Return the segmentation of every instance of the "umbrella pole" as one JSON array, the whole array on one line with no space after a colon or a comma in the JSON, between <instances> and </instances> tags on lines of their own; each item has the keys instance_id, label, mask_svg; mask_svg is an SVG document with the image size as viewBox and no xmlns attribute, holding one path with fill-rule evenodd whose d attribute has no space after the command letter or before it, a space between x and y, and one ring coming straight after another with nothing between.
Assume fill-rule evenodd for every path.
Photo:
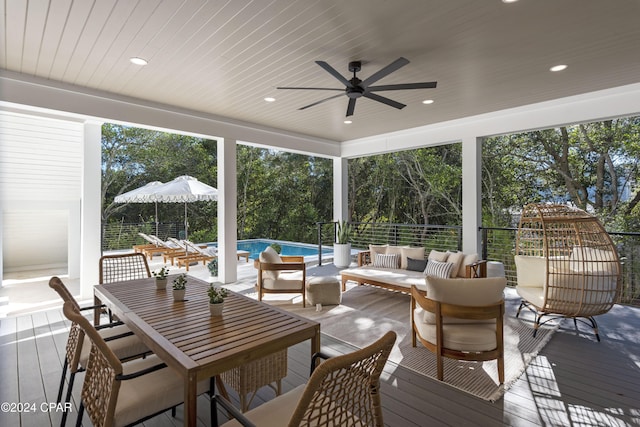
<instances>
[{"instance_id":1,"label":"umbrella pole","mask_svg":"<svg viewBox=\"0 0 640 427\"><path fill-rule=\"evenodd\" d=\"M185 240L188 240L188 227L187 210L187 202L185 202L185 236Z\"/></svg>"},{"instance_id":2,"label":"umbrella pole","mask_svg":"<svg viewBox=\"0 0 640 427\"><path fill-rule=\"evenodd\" d=\"M155 202L155 214L156 232L156 237L159 237L159 228L158 213L158 209L157 202Z\"/></svg>"}]
</instances>

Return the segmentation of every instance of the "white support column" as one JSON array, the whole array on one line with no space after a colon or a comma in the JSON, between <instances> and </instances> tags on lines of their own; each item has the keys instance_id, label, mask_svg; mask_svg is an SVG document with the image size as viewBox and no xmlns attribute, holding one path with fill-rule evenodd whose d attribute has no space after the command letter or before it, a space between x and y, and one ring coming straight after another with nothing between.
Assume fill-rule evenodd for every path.
<instances>
[{"instance_id":1,"label":"white support column","mask_svg":"<svg viewBox=\"0 0 640 427\"><path fill-rule=\"evenodd\" d=\"M80 254L79 260L80 292L82 298L90 298L93 294L93 286L97 284L99 279L98 265L101 254L100 240L101 236L101 123L93 121L84 123L83 160L81 196L79 217L80 221L79 227L73 223L74 215L70 212L69 265L69 271L70 277L74 277L74 273L78 271L76 264L78 260L77 254ZM79 237L74 236L76 232L79 228ZM79 251L77 245L79 240Z\"/></svg>"},{"instance_id":2,"label":"white support column","mask_svg":"<svg viewBox=\"0 0 640 427\"><path fill-rule=\"evenodd\" d=\"M237 168L236 139L221 138L217 140L218 173L217 177L218 195L218 258L219 274L218 279L223 283L231 283L237 281L237 258L236 254L237 240Z\"/></svg>"},{"instance_id":3,"label":"white support column","mask_svg":"<svg viewBox=\"0 0 640 427\"><path fill-rule=\"evenodd\" d=\"M349 213L348 208L348 160L343 158L333 158L333 215L334 221L343 220L341 219L351 220L347 217Z\"/></svg>"},{"instance_id":4,"label":"white support column","mask_svg":"<svg viewBox=\"0 0 640 427\"><path fill-rule=\"evenodd\" d=\"M482 216L481 201L481 169L482 139L471 136L463 138L462 143L462 234L462 251L468 253L481 253L481 244L479 228L481 225Z\"/></svg>"}]
</instances>

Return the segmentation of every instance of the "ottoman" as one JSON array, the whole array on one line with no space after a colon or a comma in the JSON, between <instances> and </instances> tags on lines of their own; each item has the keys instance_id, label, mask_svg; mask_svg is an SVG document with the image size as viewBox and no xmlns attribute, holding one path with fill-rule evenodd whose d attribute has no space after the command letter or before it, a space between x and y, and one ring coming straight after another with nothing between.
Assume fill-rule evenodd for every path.
<instances>
[{"instance_id":1,"label":"ottoman","mask_svg":"<svg viewBox=\"0 0 640 427\"><path fill-rule=\"evenodd\" d=\"M332 276L316 276L310 278L307 285L306 294L307 300L313 305L323 304L330 305L335 305L340 304L341 298L340 281L336 278Z\"/></svg>"}]
</instances>

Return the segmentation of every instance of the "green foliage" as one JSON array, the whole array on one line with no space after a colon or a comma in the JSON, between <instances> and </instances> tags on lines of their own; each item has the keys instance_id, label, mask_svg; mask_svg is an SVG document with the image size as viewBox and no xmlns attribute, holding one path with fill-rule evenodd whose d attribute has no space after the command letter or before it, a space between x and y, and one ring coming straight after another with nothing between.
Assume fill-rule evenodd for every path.
<instances>
[{"instance_id":1,"label":"green foliage","mask_svg":"<svg viewBox=\"0 0 640 427\"><path fill-rule=\"evenodd\" d=\"M273 242L275 243L271 243L269 246L275 250L278 254L280 254L282 250L282 248L280 244Z\"/></svg>"},{"instance_id":2,"label":"green foliage","mask_svg":"<svg viewBox=\"0 0 640 427\"><path fill-rule=\"evenodd\" d=\"M216 257L207 264L207 267L209 271L211 276L218 276L218 270L219 272L218 265L218 259Z\"/></svg>"},{"instance_id":3,"label":"green foliage","mask_svg":"<svg viewBox=\"0 0 640 427\"><path fill-rule=\"evenodd\" d=\"M225 298L229 295L226 289L221 287L215 287L212 283L207 291L208 297L209 295L209 300L210 304L216 304L223 303Z\"/></svg>"},{"instance_id":4,"label":"green foliage","mask_svg":"<svg viewBox=\"0 0 640 427\"><path fill-rule=\"evenodd\" d=\"M187 275L183 273L178 276L173 280L172 284L173 290L181 290L186 289L187 277Z\"/></svg>"},{"instance_id":5,"label":"green foliage","mask_svg":"<svg viewBox=\"0 0 640 427\"><path fill-rule=\"evenodd\" d=\"M336 234L336 243L341 244L346 244L350 242L351 235L352 231L351 225L347 222L342 220L337 223Z\"/></svg>"}]
</instances>

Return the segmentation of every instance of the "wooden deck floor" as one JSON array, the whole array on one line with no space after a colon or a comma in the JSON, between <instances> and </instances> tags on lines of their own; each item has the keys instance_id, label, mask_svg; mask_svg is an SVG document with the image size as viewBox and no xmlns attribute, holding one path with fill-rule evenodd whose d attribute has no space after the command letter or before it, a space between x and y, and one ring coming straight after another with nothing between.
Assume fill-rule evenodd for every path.
<instances>
[{"instance_id":1,"label":"wooden deck floor","mask_svg":"<svg viewBox=\"0 0 640 427\"><path fill-rule=\"evenodd\" d=\"M576 331L572 322L566 321L525 373L503 398L494 403L487 402L426 377L416 375L404 368L388 363L383 376L382 397L386 425L395 427L420 426L576 426L640 426L640 309L617 306L611 312L598 317L602 342L597 343L585 326ZM61 414L54 408L49 410L47 404L55 401L67 334L68 323L59 309L27 315L0 319L0 402L25 405L23 413L7 412L4 405L0 414L0 426L58 426ZM308 375L309 344L304 343L291 348L289 352L289 373L283 384L284 391L304 382ZM175 419L167 413L146 422L145 426L182 426L182 412L180 407ZM350 346L327 336L322 337L323 346L338 352L350 352ZM200 425L209 425L207 401L202 396L198 404ZM273 392L265 387L253 402L254 406L273 396ZM69 425L76 422L75 405L68 421ZM76 381L74 402L78 395L81 378Z\"/></svg>"}]
</instances>

